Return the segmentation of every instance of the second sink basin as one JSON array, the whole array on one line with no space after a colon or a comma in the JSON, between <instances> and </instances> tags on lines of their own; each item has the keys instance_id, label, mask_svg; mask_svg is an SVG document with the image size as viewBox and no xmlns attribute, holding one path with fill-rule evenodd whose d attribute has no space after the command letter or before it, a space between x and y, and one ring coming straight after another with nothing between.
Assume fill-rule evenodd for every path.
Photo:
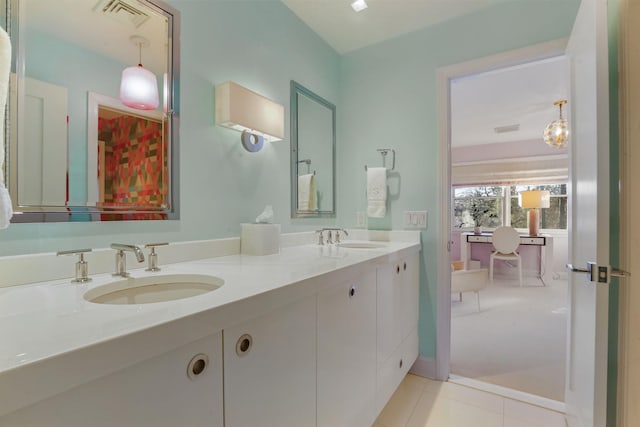
<instances>
[{"instance_id":1,"label":"second sink basin","mask_svg":"<svg viewBox=\"0 0 640 427\"><path fill-rule=\"evenodd\" d=\"M214 276L190 274L180 274L176 275L164 275L122 279L94 288L84 294L84 299L92 303L105 304L143 304L169 301L198 296L216 290L224 284L224 280Z\"/></svg>"},{"instance_id":2,"label":"second sink basin","mask_svg":"<svg viewBox=\"0 0 640 427\"><path fill-rule=\"evenodd\" d=\"M347 248L362 249L366 249L381 248L386 246L386 245L382 243L366 242L345 242L341 243L338 243L337 246L340 247Z\"/></svg>"}]
</instances>

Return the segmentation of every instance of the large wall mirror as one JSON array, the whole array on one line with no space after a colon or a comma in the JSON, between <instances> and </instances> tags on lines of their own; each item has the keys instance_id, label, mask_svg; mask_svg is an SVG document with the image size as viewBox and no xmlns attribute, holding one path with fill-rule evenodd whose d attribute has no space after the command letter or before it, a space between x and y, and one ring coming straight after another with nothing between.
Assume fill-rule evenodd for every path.
<instances>
[{"instance_id":1,"label":"large wall mirror","mask_svg":"<svg viewBox=\"0 0 640 427\"><path fill-rule=\"evenodd\" d=\"M294 81L291 81L291 185L292 217L336 217L335 173L336 127L336 106Z\"/></svg>"},{"instance_id":2,"label":"large wall mirror","mask_svg":"<svg viewBox=\"0 0 640 427\"><path fill-rule=\"evenodd\" d=\"M15 211L13 222L86 221L150 219L176 219L178 215L178 149L179 11L158 0L0 0L5 25L12 39L13 59L8 108L8 125L5 131L7 156L5 172ZM158 92L158 107L127 107L119 100L122 71L139 63L154 75Z\"/></svg>"}]
</instances>

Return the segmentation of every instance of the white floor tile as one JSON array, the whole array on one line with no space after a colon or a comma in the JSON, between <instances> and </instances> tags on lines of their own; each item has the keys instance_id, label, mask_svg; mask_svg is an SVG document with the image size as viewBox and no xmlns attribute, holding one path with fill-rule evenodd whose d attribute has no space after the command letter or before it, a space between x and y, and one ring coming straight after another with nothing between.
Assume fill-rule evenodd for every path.
<instances>
[{"instance_id":1,"label":"white floor tile","mask_svg":"<svg viewBox=\"0 0 640 427\"><path fill-rule=\"evenodd\" d=\"M372 427L566 427L565 416L560 413L463 385L431 380L409 374L405 378Z\"/></svg>"},{"instance_id":2,"label":"white floor tile","mask_svg":"<svg viewBox=\"0 0 640 427\"><path fill-rule=\"evenodd\" d=\"M458 401L438 396L434 398L434 394L426 391L421 397L406 427L467 427L471 426L478 427L502 427L503 418L502 414L476 406Z\"/></svg>"},{"instance_id":3,"label":"white floor tile","mask_svg":"<svg viewBox=\"0 0 640 427\"><path fill-rule=\"evenodd\" d=\"M374 426L383 427L404 427L410 418L425 388L426 384L429 380L421 377L409 374L404 379L377 419Z\"/></svg>"},{"instance_id":4,"label":"white floor tile","mask_svg":"<svg viewBox=\"0 0 640 427\"><path fill-rule=\"evenodd\" d=\"M510 399L505 399L504 410L505 419L508 418L528 422L536 422L532 425L538 425L546 427L566 427L565 418L563 414Z\"/></svg>"},{"instance_id":5,"label":"white floor tile","mask_svg":"<svg viewBox=\"0 0 640 427\"><path fill-rule=\"evenodd\" d=\"M471 405L502 414L503 412L503 398L500 396L449 382L429 381L424 392L435 394L439 397L445 398Z\"/></svg>"}]
</instances>

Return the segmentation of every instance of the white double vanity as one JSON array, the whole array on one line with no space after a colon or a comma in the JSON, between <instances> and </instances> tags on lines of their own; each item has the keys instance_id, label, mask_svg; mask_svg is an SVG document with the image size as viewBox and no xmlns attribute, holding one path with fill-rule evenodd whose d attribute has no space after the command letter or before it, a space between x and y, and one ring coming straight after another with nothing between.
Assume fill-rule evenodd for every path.
<instances>
[{"instance_id":1,"label":"white double vanity","mask_svg":"<svg viewBox=\"0 0 640 427\"><path fill-rule=\"evenodd\" d=\"M283 235L281 253L267 256L239 255L239 238L174 244L158 249L160 272L146 272L140 264L129 263L132 283L150 277L214 277L224 282L214 290L193 297L153 303L97 303L86 301L93 290L115 281L109 272L99 272L112 260L113 251L95 251L87 255L91 282L77 285L68 278L0 289L0 427L205 426L249 427L256 426L300 427L309 426L370 427L417 357L420 232L352 232L354 241L375 240L375 244L318 246L312 232ZM26 256L0 259L0 267L27 265L34 260ZM54 263L56 259L50 254L35 256L39 262ZM71 277L73 262L64 261Z\"/></svg>"}]
</instances>

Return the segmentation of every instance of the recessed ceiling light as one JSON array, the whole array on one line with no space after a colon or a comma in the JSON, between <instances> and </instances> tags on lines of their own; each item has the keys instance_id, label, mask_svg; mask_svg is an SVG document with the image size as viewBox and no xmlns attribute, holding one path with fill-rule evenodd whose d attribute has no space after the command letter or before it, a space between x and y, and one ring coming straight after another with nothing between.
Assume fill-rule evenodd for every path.
<instances>
[{"instance_id":1,"label":"recessed ceiling light","mask_svg":"<svg viewBox=\"0 0 640 427\"><path fill-rule=\"evenodd\" d=\"M368 6L365 0L355 0L355 1L351 3L351 7L352 7L354 11L358 12L363 10L367 8Z\"/></svg>"}]
</instances>

